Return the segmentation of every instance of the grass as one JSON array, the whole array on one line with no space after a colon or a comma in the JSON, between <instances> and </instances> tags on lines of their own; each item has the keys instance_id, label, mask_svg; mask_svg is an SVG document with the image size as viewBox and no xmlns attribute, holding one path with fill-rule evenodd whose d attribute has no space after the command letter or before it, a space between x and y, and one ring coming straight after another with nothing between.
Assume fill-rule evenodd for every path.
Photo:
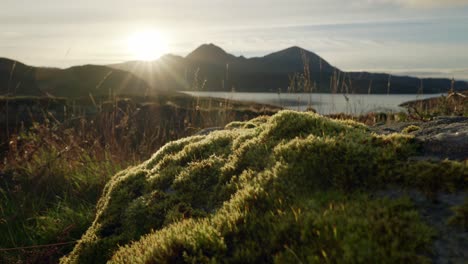
<instances>
[{"instance_id":1,"label":"grass","mask_svg":"<svg viewBox=\"0 0 468 264\"><path fill-rule=\"evenodd\" d=\"M9 143L10 150L5 158L6 163L1 166L2 180L0 184L0 191L3 197L0 203L0 238L2 248L20 247L77 240L91 222L95 203L99 197L102 189L110 177L118 171L129 165L106 156L108 152L97 146L86 146L83 139L78 137L72 130L59 131L44 125L36 124L31 130L16 135ZM0 260L7 262L18 260L33 262L52 262L71 249L69 247L49 248L45 250L36 250L16 251L6 254L0 254Z\"/></svg>"},{"instance_id":2,"label":"grass","mask_svg":"<svg viewBox=\"0 0 468 264\"><path fill-rule=\"evenodd\" d=\"M77 241L91 224L96 210L96 203L109 179L117 172L146 159L166 142L190 135L205 127L223 126L228 122L252 117L275 110L259 105L247 105L235 102L220 107L218 100L203 98L196 99L187 96L172 94L164 94L156 98L116 98L110 101L99 98L93 98L93 102L60 100L31 97L8 98L8 105L34 114L24 116L20 111L11 111L10 120L21 120L10 125L10 136L1 147L0 182L0 248L11 248ZM0 262L5 263L19 262L32 263L56 262L73 248L73 244L8 251L0 251ZM192 107L195 100L199 106L196 110ZM35 107L40 107L40 112L34 112ZM2 138L8 137L3 133Z\"/></svg>"},{"instance_id":3,"label":"grass","mask_svg":"<svg viewBox=\"0 0 468 264\"><path fill-rule=\"evenodd\" d=\"M468 116L468 92L449 92L447 96L443 96L436 98L432 98L423 100L419 100L405 103L402 106L407 108L409 112L413 119L425 120L430 119L437 116Z\"/></svg>"},{"instance_id":4,"label":"grass","mask_svg":"<svg viewBox=\"0 0 468 264\"><path fill-rule=\"evenodd\" d=\"M409 199L403 198L393 200L373 197L372 193L392 185L418 189L428 193L440 190L455 191L466 190L467 162L446 162L440 163L408 162L408 157L418 154L418 146L410 135L398 134L383 136L373 134L365 125L352 121L341 121L329 119L316 114L283 111L271 117L260 117L243 123L237 122L227 125L228 130L214 132L208 135L190 137L168 143L145 162L116 174L106 186L97 206L96 219L70 254L61 259L61 263L101 263L107 261L114 263L237 263L241 262L314 263L393 263L400 262L427 263L431 254L431 242L435 233L421 218Z\"/></svg>"}]
</instances>

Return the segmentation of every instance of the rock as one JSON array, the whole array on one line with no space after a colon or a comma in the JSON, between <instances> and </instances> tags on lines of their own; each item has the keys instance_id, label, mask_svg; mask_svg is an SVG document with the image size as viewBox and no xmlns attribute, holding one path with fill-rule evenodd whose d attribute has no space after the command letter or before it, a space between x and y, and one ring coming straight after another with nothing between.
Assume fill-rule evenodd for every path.
<instances>
[{"instance_id":1,"label":"rock","mask_svg":"<svg viewBox=\"0 0 468 264\"><path fill-rule=\"evenodd\" d=\"M406 127L410 125L415 125L420 127L420 129L409 134L415 135L415 139L421 143L422 149L422 157L416 158L419 160L429 157L431 159L441 159L464 160L468 158L468 117L439 117L435 119L427 122L405 122L376 126L372 128L374 132L381 134L388 134L394 132L400 132Z\"/></svg>"}]
</instances>

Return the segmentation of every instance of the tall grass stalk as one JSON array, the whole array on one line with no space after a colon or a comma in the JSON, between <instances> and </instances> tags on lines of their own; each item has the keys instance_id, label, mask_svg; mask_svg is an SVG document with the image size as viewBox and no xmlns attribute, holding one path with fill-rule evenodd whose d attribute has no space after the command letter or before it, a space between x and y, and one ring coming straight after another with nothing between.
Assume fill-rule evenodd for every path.
<instances>
[{"instance_id":1,"label":"tall grass stalk","mask_svg":"<svg viewBox=\"0 0 468 264\"><path fill-rule=\"evenodd\" d=\"M9 98L10 94L11 86L12 81L14 72L16 65L16 61L14 61L12 65L12 67L10 73L7 89L6 104L6 131L7 139L9 136Z\"/></svg>"}]
</instances>

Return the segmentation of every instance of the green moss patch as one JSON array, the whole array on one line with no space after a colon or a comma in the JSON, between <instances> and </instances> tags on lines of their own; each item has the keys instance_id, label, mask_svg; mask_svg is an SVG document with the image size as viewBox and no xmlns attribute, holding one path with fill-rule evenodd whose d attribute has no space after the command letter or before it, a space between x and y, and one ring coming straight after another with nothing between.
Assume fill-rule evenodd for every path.
<instances>
[{"instance_id":1,"label":"green moss patch","mask_svg":"<svg viewBox=\"0 0 468 264\"><path fill-rule=\"evenodd\" d=\"M419 131L421 128L418 126L414 125L410 125L406 127L402 130L402 133L411 133L417 131Z\"/></svg>"},{"instance_id":2,"label":"green moss patch","mask_svg":"<svg viewBox=\"0 0 468 264\"><path fill-rule=\"evenodd\" d=\"M465 189L467 164L458 162L430 163L408 162L408 157L417 154L418 148L412 136L401 134L382 136L371 133L366 126L356 122L332 120L313 113L283 111L271 117L262 117L243 123L228 124L229 130L217 131L205 136L196 136L169 143L145 163L117 174L108 184L98 204L96 219L71 254L63 258L61 263L101 263L109 260L114 263L214 263L221 262L244 263L327 263L395 263L410 262L421 263L427 261L433 232L422 220L409 199L390 200L371 197L372 190L383 188L390 183L430 190L437 184L448 190Z\"/></svg>"},{"instance_id":3,"label":"green moss patch","mask_svg":"<svg viewBox=\"0 0 468 264\"><path fill-rule=\"evenodd\" d=\"M463 204L458 206L453 207L454 214L449 220L449 224L456 226L459 226L462 230L467 231L468 229L468 198L465 198L465 200Z\"/></svg>"}]
</instances>

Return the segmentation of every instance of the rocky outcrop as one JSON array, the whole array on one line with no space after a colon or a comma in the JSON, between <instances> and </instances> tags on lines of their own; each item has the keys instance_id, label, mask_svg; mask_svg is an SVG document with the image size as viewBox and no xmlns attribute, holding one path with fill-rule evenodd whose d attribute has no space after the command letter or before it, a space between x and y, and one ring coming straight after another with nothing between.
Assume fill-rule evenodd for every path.
<instances>
[{"instance_id":1,"label":"rocky outcrop","mask_svg":"<svg viewBox=\"0 0 468 264\"><path fill-rule=\"evenodd\" d=\"M422 151L420 153L421 156L413 157L413 159L424 159L441 160L445 159L460 160L464 160L468 159L468 117L438 117L433 120L425 122L407 122L382 125L371 128L378 133L385 134L399 132L407 132L409 134L414 135L416 140L421 144ZM411 131L404 131L411 126L414 128Z\"/></svg>"}]
</instances>

